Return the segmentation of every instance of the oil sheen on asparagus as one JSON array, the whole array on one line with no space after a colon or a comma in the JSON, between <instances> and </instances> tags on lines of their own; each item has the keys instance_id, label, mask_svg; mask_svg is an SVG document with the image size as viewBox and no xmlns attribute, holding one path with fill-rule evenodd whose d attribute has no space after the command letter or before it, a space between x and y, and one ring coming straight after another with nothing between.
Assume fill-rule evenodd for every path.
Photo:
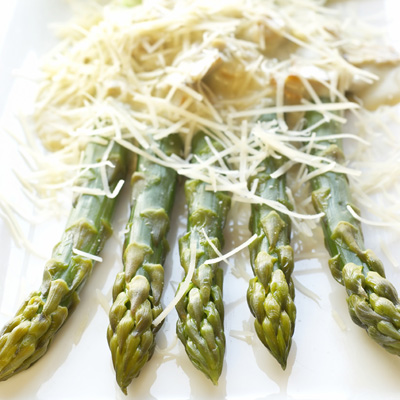
<instances>
[{"instance_id":1,"label":"oil sheen on asparagus","mask_svg":"<svg viewBox=\"0 0 400 400\"><path fill-rule=\"evenodd\" d=\"M179 241L181 263L187 275L191 259L192 248L195 248L195 270L188 290L176 307L178 313L177 332L192 363L216 384L222 371L225 348L225 337L223 328L224 310L222 298L222 290L223 270L216 264L205 264L207 260L217 257L216 252L208 241L207 237L219 251L223 245L223 230L230 205L230 197L225 193L206 190L206 184L200 180L187 180L185 186L185 192L188 209L188 221L187 232ZM208 138L205 134L201 132L195 135L192 144L192 152L194 156L204 161L210 158L213 154L210 144L218 151L222 149L219 143Z\"/></svg>"},{"instance_id":2,"label":"oil sheen on asparagus","mask_svg":"<svg viewBox=\"0 0 400 400\"><path fill-rule=\"evenodd\" d=\"M316 177L312 181L313 190L312 197L314 206L317 212L322 212L326 215L321 220L326 246L332 258L329 261L329 266L334 278L346 287L348 308L352 319L355 323L366 330L369 336L390 353L400 355L400 306L397 292L393 285L386 279L382 263L375 255L372 250L365 249L361 227L359 221L351 215L347 205L357 210L352 203L351 195L347 177L343 174L332 172L327 172ZM345 160L340 140L334 139L318 140L318 149L314 153L318 156L325 157L329 160L343 164ZM320 124L314 131L318 139L339 132L340 127L334 120ZM305 115L308 126L321 122L322 115L313 110Z\"/></svg>"},{"instance_id":3,"label":"oil sheen on asparagus","mask_svg":"<svg viewBox=\"0 0 400 400\"><path fill-rule=\"evenodd\" d=\"M17 373L28 368L45 354L54 336L79 302L79 293L91 273L94 263L93 259L74 253L75 249L93 255L97 255L112 232L110 223L117 198L110 198L103 195L80 194L75 200L61 241L54 247L51 259L46 264L42 284L39 290L32 293L23 304L13 319L3 328L0 338L0 380L5 380ZM128 160L127 150L114 143L107 159L112 162L114 168L106 167L109 186L112 192L121 179L125 179ZM103 186L100 168L90 168L82 177L79 183L83 188L94 189L101 189ZM91 143L86 147L84 164L93 164L101 161L107 146Z\"/></svg>"},{"instance_id":4,"label":"oil sheen on asparagus","mask_svg":"<svg viewBox=\"0 0 400 400\"><path fill-rule=\"evenodd\" d=\"M152 356L155 345L155 336L161 325L153 326L153 320L162 312L161 299L164 283L164 271L163 264L169 247L166 238L169 227L170 213L174 202L177 174L175 170L164 167L151 161L145 157L139 157L136 171L132 177L131 212L127 227L123 256L124 270L117 275L113 288L113 304L109 312L110 323L107 334L108 341L116 374L117 381L122 390L126 395L128 386L134 377L138 376L143 366ZM182 150L182 143L179 136L175 134L167 137L160 142L160 149L166 154L180 154Z\"/></svg>"},{"instance_id":5,"label":"oil sheen on asparagus","mask_svg":"<svg viewBox=\"0 0 400 400\"><path fill-rule=\"evenodd\" d=\"M291 277L294 267L293 250L290 244L290 219L287 215L277 211L265 204L252 204L251 210L250 229L253 234L257 234L257 238L249 247L251 264L255 277L250 280L247 296L248 305L255 319L254 324L258 337L285 370L295 325L296 309L294 302L294 285ZM261 170L249 180L249 188L256 182L257 186L255 194L265 199L279 202L291 209L286 191L286 178L284 174L277 178L270 177L282 164L282 158L268 157L260 164ZM274 115L266 115L260 121L269 121L273 120Z\"/></svg>"}]
</instances>

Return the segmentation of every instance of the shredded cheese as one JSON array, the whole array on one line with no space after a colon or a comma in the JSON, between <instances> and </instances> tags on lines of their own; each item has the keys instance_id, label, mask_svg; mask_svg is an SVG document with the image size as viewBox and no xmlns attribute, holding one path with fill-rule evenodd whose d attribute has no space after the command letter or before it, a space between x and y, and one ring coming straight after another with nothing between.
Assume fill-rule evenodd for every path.
<instances>
[{"instance_id":1,"label":"shredded cheese","mask_svg":"<svg viewBox=\"0 0 400 400\"><path fill-rule=\"evenodd\" d=\"M301 283L293 274L292 277L295 286L297 290L299 290L302 294L306 296L312 300L319 306L320 306L320 297L314 292Z\"/></svg>"},{"instance_id":2,"label":"shredded cheese","mask_svg":"<svg viewBox=\"0 0 400 400\"><path fill-rule=\"evenodd\" d=\"M103 294L99 289L96 289L96 298L98 302L104 311L107 316L108 316L110 307L108 297Z\"/></svg>"},{"instance_id":3,"label":"shredded cheese","mask_svg":"<svg viewBox=\"0 0 400 400\"><path fill-rule=\"evenodd\" d=\"M336 310L332 309L332 311L331 312L334 319L337 324L342 331L346 331L347 329L347 327L345 323L339 314Z\"/></svg>"},{"instance_id":4,"label":"shredded cheese","mask_svg":"<svg viewBox=\"0 0 400 400\"><path fill-rule=\"evenodd\" d=\"M207 241L207 242L219 257L223 257L223 255L220 251L210 239L206 232L204 228L202 228L202 232ZM228 265L230 265L228 261L225 259L220 260L223 261Z\"/></svg>"},{"instance_id":5,"label":"shredded cheese","mask_svg":"<svg viewBox=\"0 0 400 400\"><path fill-rule=\"evenodd\" d=\"M91 254L80 250L75 248L73 248L72 251L73 253L87 258L97 262L101 262L103 261L102 257Z\"/></svg>"},{"instance_id":6,"label":"shredded cheese","mask_svg":"<svg viewBox=\"0 0 400 400\"><path fill-rule=\"evenodd\" d=\"M213 264L227 259L233 255L248 247L257 237L257 234L255 234L246 241L231 251L227 253L216 258L205 261L205 264Z\"/></svg>"},{"instance_id":7,"label":"shredded cheese","mask_svg":"<svg viewBox=\"0 0 400 400\"><path fill-rule=\"evenodd\" d=\"M84 189L72 185L76 175L71 168L81 165L81 150L89 140L114 141L134 152L161 164L176 169L182 176L207 181L210 190L229 190L237 201L252 203L259 201L254 191L247 188L247 182L266 155L283 156L288 160L273 176L279 176L302 162L313 167L314 173L302 175L299 185L327 170L357 176L359 171L311 155L307 147L294 147L295 142L317 144L311 135L312 127L298 131L291 129L283 118L310 110L321 112L326 120L334 119L342 122L346 119L336 111L360 112L360 106L343 95L344 87L356 79L367 84L375 81L377 76L350 63L344 56L359 60L366 54L363 46L350 46L352 36L371 35L365 26L347 33L337 13L310 0L303 1L301 7L286 1L278 5L273 0L222 0L217 3L210 0L151 0L130 8L114 1L90 11L90 15L57 27L64 40L42 61L41 70L42 77L34 113L35 128L46 147L54 151L49 162L42 157L31 129L27 126L28 144L24 150L36 171L22 181L26 188L42 197L55 197L55 190L68 187L82 194ZM169 157L158 151L154 157L145 152L153 142L177 131L185 137L185 154L189 155L191 138L199 130L206 131L224 145L224 152L213 151L214 157L205 163L190 163L183 159ZM112 194L107 183L105 157L99 165L104 188L86 193L115 197L122 188L122 181ZM276 113L275 124L256 123L259 116ZM336 99L330 103L322 103L319 99L322 90ZM281 207L293 219L304 220L310 217L298 212L289 212ZM302 102L293 103L291 99L302 94L307 94ZM299 229L309 230L308 223L296 222ZM270 207L279 207L278 203L270 203ZM368 50L374 48L369 40Z\"/></svg>"},{"instance_id":8,"label":"shredded cheese","mask_svg":"<svg viewBox=\"0 0 400 400\"><path fill-rule=\"evenodd\" d=\"M400 263L394 256L387 245L387 243L381 240L380 243L380 247L385 255L388 259L391 264L396 268L399 268L400 264Z\"/></svg>"},{"instance_id":9,"label":"shredded cheese","mask_svg":"<svg viewBox=\"0 0 400 400\"><path fill-rule=\"evenodd\" d=\"M363 218L355 212L353 208L349 205L346 206L347 209L354 218L363 223L368 225L375 226L389 227L393 227L395 225L392 223L386 223L382 221L373 221Z\"/></svg>"},{"instance_id":10,"label":"shredded cheese","mask_svg":"<svg viewBox=\"0 0 400 400\"><path fill-rule=\"evenodd\" d=\"M229 332L229 335L234 338L237 339L241 340L251 345L253 342L255 335L253 331L244 331L231 329Z\"/></svg>"},{"instance_id":11,"label":"shredded cheese","mask_svg":"<svg viewBox=\"0 0 400 400\"><path fill-rule=\"evenodd\" d=\"M153 326L158 326L174 308L176 305L187 292L191 283L193 275L195 270L196 264L196 245L195 241L191 240L190 243L190 258L189 267L184 280L180 285L178 290L175 296L172 300L157 317L153 320Z\"/></svg>"},{"instance_id":12,"label":"shredded cheese","mask_svg":"<svg viewBox=\"0 0 400 400\"><path fill-rule=\"evenodd\" d=\"M0 214L7 224L9 228L14 239L19 246L27 249L33 254L41 258L46 258L41 254L39 253L23 232L19 224L16 219L11 206L1 195L0 198Z\"/></svg>"}]
</instances>

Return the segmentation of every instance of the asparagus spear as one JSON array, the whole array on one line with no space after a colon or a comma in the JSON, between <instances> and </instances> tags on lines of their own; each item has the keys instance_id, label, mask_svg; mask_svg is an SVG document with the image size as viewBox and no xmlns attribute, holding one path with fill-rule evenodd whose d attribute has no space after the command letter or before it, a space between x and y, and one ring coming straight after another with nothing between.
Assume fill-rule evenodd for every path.
<instances>
[{"instance_id":1,"label":"asparagus spear","mask_svg":"<svg viewBox=\"0 0 400 400\"><path fill-rule=\"evenodd\" d=\"M294 267L293 256L293 250L290 244L290 218L286 215L273 209L265 204L252 204L250 223L250 230L257 235L257 239L249 246L251 264L255 277L250 280L247 295L248 304L255 319L254 325L259 338L285 370L294 331L296 314L296 308L294 302L294 286L291 276ZM282 165L282 159L268 157L259 165L264 168L249 180L249 187L253 184L254 180L258 180L256 194L266 199L277 201L290 208L286 188L286 180L285 175L272 179L271 174ZM272 114L261 119L265 121L274 119Z\"/></svg>"},{"instance_id":2,"label":"asparagus spear","mask_svg":"<svg viewBox=\"0 0 400 400\"><path fill-rule=\"evenodd\" d=\"M0 380L5 380L17 373L28 368L46 353L48 347L56 333L79 302L79 294L91 272L94 264L92 259L76 253L82 252L97 255L103 247L112 230L110 224L116 200L103 195L81 194L75 200L62 239L53 249L52 258L46 263L41 288L30 295L19 310L14 318L3 328L0 338ZM107 180L112 191L120 180L125 178L128 157L127 150L114 143L108 158L113 164L114 168L107 167ZM103 187L101 173L98 168L91 168L83 177L81 185L89 189L99 189ZM101 161L107 146L91 143L86 148L84 163L91 164Z\"/></svg>"},{"instance_id":3,"label":"asparagus spear","mask_svg":"<svg viewBox=\"0 0 400 400\"><path fill-rule=\"evenodd\" d=\"M179 338L185 346L186 351L192 363L216 384L221 373L225 348L225 338L223 330L223 323L224 311L222 299L222 286L223 272L217 264L204 264L208 260L216 257L216 252L207 240L206 235L217 249L221 249L223 242L223 230L230 205L230 197L222 192L214 192L206 190L206 184L200 180L188 180L185 185L185 193L188 206L188 221L187 232L179 241L181 263L187 275L191 257L191 246L196 245L196 268L188 290L176 307L178 313L177 332ZM194 136L192 144L192 153L200 159L205 160L211 157L213 153L208 144L204 133L200 132ZM221 146L216 141L212 141L212 145L218 150Z\"/></svg>"},{"instance_id":4,"label":"asparagus spear","mask_svg":"<svg viewBox=\"0 0 400 400\"><path fill-rule=\"evenodd\" d=\"M164 272L163 265L168 248L166 237L169 227L169 217L174 200L177 175L175 171L154 163L143 157L139 157L136 171L132 177L131 212L127 227L123 258L125 271L118 273L113 288L113 304L109 312L110 323L107 333L108 342L112 355L117 381L123 392L127 395L127 387L131 382L133 378L138 376L143 366L152 356L155 345L155 336L161 325L153 326L153 320L163 311L160 303L164 282ZM160 148L167 154L180 154L182 150L182 143L178 134L174 134L160 141Z\"/></svg>"},{"instance_id":5,"label":"asparagus spear","mask_svg":"<svg viewBox=\"0 0 400 400\"><path fill-rule=\"evenodd\" d=\"M329 261L329 267L334 278L345 287L348 295L347 300L350 316L355 323L366 330L370 337L389 352L400 356L400 306L397 292L393 285L386 279L382 263L371 250L365 248L361 226L358 220L354 218L347 208L348 205L353 206L347 177L343 174L332 172L327 172L312 179L312 198L315 209L325 214L321 222L324 234L326 246L332 258ZM345 159L343 154L341 141L336 139L327 139L318 142L318 148L314 153L338 163L344 163ZM340 127L336 122L331 121L322 124L314 131L318 138L340 132ZM308 125L312 126L321 120L321 115L317 112L308 112L305 117Z\"/></svg>"}]
</instances>

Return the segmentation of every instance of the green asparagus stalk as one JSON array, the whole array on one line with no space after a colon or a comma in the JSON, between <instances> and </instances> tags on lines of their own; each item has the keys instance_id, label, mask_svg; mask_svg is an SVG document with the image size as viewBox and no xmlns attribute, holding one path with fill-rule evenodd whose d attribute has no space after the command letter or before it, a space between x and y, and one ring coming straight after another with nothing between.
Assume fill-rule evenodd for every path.
<instances>
[{"instance_id":1,"label":"green asparagus stalk","mask_svg":"<svg viewBox=\"0 0 400 400\"><path fill-rule=\"evenodd\" d=\"M281 365L285 369L294 331L296 314L296 308L294 302L294 286L291 276L294 267L293 250L290 244L290 234L291 228L290 219L287 215L275 210L264 204L252 204L251 210L250 229L253 234L257 234L257 238L249 247L251 264L255 277L250 280L247 295L248 304L255 319L254 325L258 336L261 341ZM257 188L255 194L265 199L276 201L281 203L290 209L291 208L286 191L286 179L285 174L273 179L270 175L282 165L283 160L268 156L260 165L262 170L252 177L249 182L250 188L257 179ZM273 120L273 115L265 116L262 120Z\"/></svg>"},{"instance_id":2,"label":"green asparagus stalk","mask_svg":"<svg viewBox=\"0 0 400 400\"><path fill-rule=\"evenodd\" d=\"M161 325L154 326L153 321L163 310L160 302L164 283L164 272L163 265L169 247L166 238L169 227L169 217L174 202L177 173L173 169L167 168L150 161L145 157L139 157L136 171L132 177L131 211L128 223L123 255L124 271L117 274L113 289L113 303L109 314L110 324L107 332L107 336L118 383L122 391L127 395L127 388L133 378L138 376L143 366L152 356L155 345L155 336ZM160 141L160 149L167 154L180 154L182 150L182 143L178 134L174 134Z\"/></svg>"},{"instance_id":3,"label":"green asparagus stalk","mask_svg":"<svg viewBox=\"0 0 400 400\"><path fill-rule=\"evenodd\" d=\"M312 198L314 206L317 212L323 212L324 216L321 222L324 234L326 246L332 258L329 261L329 267L334 278L346 288L349 313L354 322L367 331L369 336L390 353L400 355L400 306L397 292L393 285L386 279L382 263L371 250L365 248L360 222L349 212L347 205L356 209L352 202L348 179L343 173L327 172L312 178ZM318 142L318 149L314 151L315 155L325 157L330 160L341 164L345 161L341 141L337 139L327 139ZM340 127L334 120L318 126L314 131L317 137L322 138L339 132ZM318 112L308 112L305 116L308 126L312 126L320 121L322 117Z\"/></svg>"},{"instance_id":4,"label":"green asparagus stalk","mask_svg":"<svg viewBox=\"0 0 400 400\"><path fill-rule=\"evenodd\" d=\"M112 232L110 223L115 205L116 199L102 195L86 194L80 194L75 200L64 232L61 241L54 247L51 259L46 264L42 284L39 290L32 293L23 304L13 319L3 328L0 338L0 380L5 380L17 373L28 368L46 353L48 347L56 333L79 302L79 293L91 273L94 263L93 259L77 253L81 252L97 255L103 247L105 242ZM107 159L113 163L114 168L106 167L108 183L112 191L120 180L125 178L128 154L127 150L114 143ZM91 168L83 175L80 185L88 189L101 189L103 186L100 168ZM84 163L91 164L101 161L107 147L99 144L91 143L86 148Z\"/></svg>"},{"instance_id":5,"label":"green asparagus stalk","mask_svg":"<svg viewBox=\"0 0 400 400\"><path fill-rule=\"evenodd\" d=\"M194 366L200 370L216 384L221 373L225 349L225 338L223 329L224 309L222 299L222 288L223 270L216 264L205 264L206 261L217 256L215 251L208 241L207 237L219 251L223 245L223 230L230 205L230 197L223 192L214 192L206 190L206 184L200 180L188 180L185 185L185 192L188 209L188 221L187 232L179 241L181 263L187 275L191 259L192 245L196 248L195 264L196 268L188 290L176 307L178 313L177 330L177 335L184 345L187 353ZM211 157L213 153L207 142L207 136L201 132L194 137L192 144L192 154L203 161ZM216 141L212 141L212 145L218 150L221 146Z\"/></svg>"}]
</instances>

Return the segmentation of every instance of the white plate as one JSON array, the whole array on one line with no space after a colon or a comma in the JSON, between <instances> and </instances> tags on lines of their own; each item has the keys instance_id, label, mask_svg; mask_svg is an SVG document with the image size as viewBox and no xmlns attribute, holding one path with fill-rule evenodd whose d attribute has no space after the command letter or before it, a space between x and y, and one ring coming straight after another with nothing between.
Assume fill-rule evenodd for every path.
<instances>
[{"instance_id":1,"label":"white plate","mask_svg":"<svg viewBox=\"0 0 400 400\"><path fill-rule=\"evenodd\" d=\"M334 281L329 272L326 255L315 259L296 262L295 279L319 297L317 302L298 289L296 293L297 321L293 344L286 371L282 371L279 365L254 336L249 343L234 336L233 332L252 328L253 323L245 300L247 285L246 280L235 277L229 267L225 266L224 298L226 311L225 328L227 342L224 369L218 386L214 387L188 360L181 344L175 337L176 312L169 314L157 338L159 349L170 348L169 355L158 351L129 388L128 398L143 399L289 399L399 399L400 359L387 353L369 339L365 332L352 323L348 315L344 288ZM110 301L110 292L115 275L121 268L121 244L114 236L103 251L104 262L97 265L91 278L81 295L81 304L57 336L45 357L28 370L0 384L0 399L107 399L124 398L115 382L106 336L108 317L98 301L100 296ZM11 114L29 103L30 83L11 78L11 71L23 65L27 66L57 42L47 24L64 18L68 13L68 5L52 0L17 0L0 3L0 115L3 115L2 125L10 126L18 133L20 129ZM6 221L0 219L0 326L5 324L28 293L40 284L44 261L14 244ZM11 169L22 168L23 162L15 142L2 132L0 138L0 194L29 213L32 207L22 194ZM184 215L178 214L184 207L183 194L180 190L174 216L176 221L170 233L171 252L166 263L166 288L163 301L166 305L173 297L176 286L182 275L173 238L181 235L185 228ZM61 218L34 226L20 221L24 233L34 244L40 253L49 257L56 238L60 237L65 221ZM385 263L387 276L400 289L400 272L392 267L379 246L380 241L387 242L389 249L400 259L397 243L400 237L380 229L366 228L366 242ZM397 0L358 1L358 6L366 11L379 10L388 22L388 34L393 38L400 37L399 24L390 22L390 16L400 16L400 5ZM245 213L240 219L227 225L226 252L249 237ZM127 205L123 204L117 212L115 232L123 228ZM243 252L231 259L232 266L244 263L251 274L247 253ZM322 240L311 244L324 253ZM231 215L239 215L239 209L233 209ZM343 0L340 5L347 6Z\"/></svg>"}]
</instances>

